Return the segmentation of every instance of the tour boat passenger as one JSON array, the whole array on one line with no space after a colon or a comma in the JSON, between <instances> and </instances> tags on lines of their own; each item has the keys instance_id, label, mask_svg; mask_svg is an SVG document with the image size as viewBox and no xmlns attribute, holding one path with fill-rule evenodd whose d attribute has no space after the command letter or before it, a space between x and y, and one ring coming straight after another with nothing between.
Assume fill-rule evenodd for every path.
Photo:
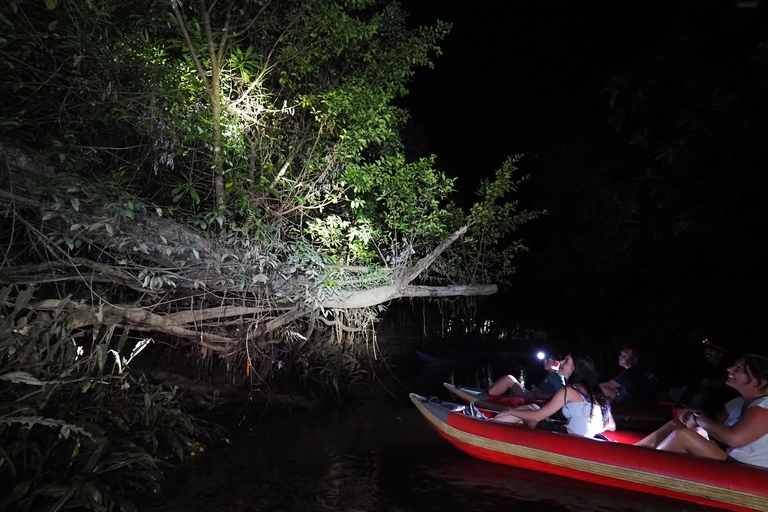
<instances>
[{"instance_id":1,"label":"tour boat passenger","mask_svg":"<svg viewBox=\"0 0 768 512\"><path fill-rule=\"evenodd\" d=\"M738 359L727 371L726 385L739 392L740 396L731 400L725 404L725 410L718 420L708 418L695 410L684 410L680 412L678 419L671 420L635 445L723 460L731 460L762 467L768 467L768 358L753 354L748 354Z\"/></svg>"},{"instance_id":2,"label":"tour boat passenger","mask_svg":"<svg viewBox=\"0 0 768 512\"><path fill-rule=\"evenodd\" d=\"M637 347L626 345L621 350L618 359L619 365L625 369L612 379L602 383L600 385L609 402L620 402L653 405L658 404L658 380L654 374L641 360Z\"/></svg>"},{"instance_id":3,"label":"tour boat passenger","mask_svg":"<svg viewBox=\"0 0 768 512\"><path fill-rule=\"evenodd\" d=\"M587 437L599 437L603 431L615 430L615 423L610 412L610 406L599 385L594 363L591 357L573 352L560 362L560 373L568 379L568 385L559 390L547 403L540 407L534 404L522 406L499 413L493 420L511 423L524 423L531 428L571 434ZM561 410L567 421L564 425L552 421L547 418Z\"/></svg>"},{"instance_id":4,"label":"tour boat passenger","mask_svg":"<svg viewBox=\"0 0 768 512\"><path fill-rule=\"evenodd\" d=\"M488 396L503 396L507 395L515 397L539 399L544 400L551 398L556 392L565 386L565 376L559 372L559 368L560 364L559 357L547 354L542 361L543 369L548 372L546 377L542 381L538 387L532 385L530 390L525 388L513 375L505 375L498 379L488 390Z\"/></svg>"}]
</instances>

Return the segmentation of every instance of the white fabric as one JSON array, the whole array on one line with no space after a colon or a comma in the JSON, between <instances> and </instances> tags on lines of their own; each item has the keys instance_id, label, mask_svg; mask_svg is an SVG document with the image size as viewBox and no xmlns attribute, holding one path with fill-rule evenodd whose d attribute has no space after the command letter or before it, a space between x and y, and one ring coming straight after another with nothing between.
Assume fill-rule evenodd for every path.
<instances>
[{"instance_id":1,"label":"white fabric","mask_svg":"<svg viewBox=\"0 0 768 512\"><path fill-rule=\"evenodd\" d=\"M605 429L603 425L603 417L600 407L589 402L584 401L582 402L569 402L565 404L562 409L562 413L568 421L565 426L576 435L593 438L596 434L602 433Z\"/></svg>"},{"instance_id":2,"label":"white fabric","mask_svg":"<svg viewBox=\"0 0 768 512\"><path fill-rule=\"evenodd\" d=\"M750 444L736 448L731 448L725 449L729 456L738 461L744 463L764 467L768 467L768 433ZM745 403L743 397L738 397L731 400L724 405L728 415L724 425L732 426L740 419L743 413L743 407ZM768 409L768 397L762 397L753 401L748 407L760 407Z\"/></svg>"}]
</instances>

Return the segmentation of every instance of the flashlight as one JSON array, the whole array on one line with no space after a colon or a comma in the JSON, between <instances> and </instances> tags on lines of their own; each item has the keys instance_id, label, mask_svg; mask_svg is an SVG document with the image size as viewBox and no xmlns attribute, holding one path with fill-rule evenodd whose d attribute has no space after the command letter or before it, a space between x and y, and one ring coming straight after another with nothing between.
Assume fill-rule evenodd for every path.
<instances>
[{"instance_id":1,"label":"flashlight","mask_svg":"<svg viewBox=\"0 0 768 512\"><path fill-rule=\"evenodd\" d=\"M543 361L546 357L546 353L539 351L536 355L536 356L538 359Z\"/></svg>"}]
</instances>

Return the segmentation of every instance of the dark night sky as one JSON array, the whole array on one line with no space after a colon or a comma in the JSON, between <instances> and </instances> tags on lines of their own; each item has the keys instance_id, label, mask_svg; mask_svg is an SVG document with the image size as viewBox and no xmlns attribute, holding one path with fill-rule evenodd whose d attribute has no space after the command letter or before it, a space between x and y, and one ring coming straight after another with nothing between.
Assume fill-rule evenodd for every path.
<instances>
[{"instance_id":1,"label":"dark night sky","mask_svg":"<svg viewBox=\"0 0 768 512\"><path fill-rule=\"evenodd\" d=\"M508 155L519 153L533 155L585 121L599 122L607 110L607 99L601 92L606 81L638 53L653 30L646 23L649 13L628 11L614 2L549 2L497 0L462 1L446 0L413 0L405 3L414 23L427 23L438 18L453 23L453 30L443 45L444 55L436 59L436 69L420 71L404 104L412 114L414 123L423 128L427 151L438 154L438 163L451 175L490 175Z\"/></svg>"},{"instance_id":2,"label":"dark night sky","mask_svg":"<svg viewBox=\"0 0 768 512\"><path fill-rule=\"evenodd\" d=\"M410 88L411 93L402 101L424 138L425 152L438 154L438 165L452 176L490 175L510 155L521 152L532 157L575 131L605 126L609 99L604 90L609 78L633 68L633 63L643 57L669 27L702 23L696 1L658 0L619 2L604 0L578 2L563 0L546 1L492 0L406 0L401 3L410 14L409 22L415 25L430 24L439 19L454 24L451 33L441 46L445 54L436 58L434 70L420 69ZM765 18L765 8L758 2L727 0L718 2L731 19L722 23L739 22L745 18Z\"/></svg>"},{"instance_id":3,"label":"dark night sky","mask_svg":"<svg viewBox=\"0 0 768 512\"><path fill-rule=\"evenodd\" d=\"M537 175L539 163L566 141L575 137L600 138L608 134L609 96L604 90L610 78L629 72L650 59L662 40L685 26L706 34L721 30L725 35L714 52L751 52L759 38L768 39L768 31L754 29L766 21L766 9L762 2L720 1L600 1L430 0L403 0L412 24L432 24L436 18L453 23L453 30L442 46L444 55L435 59L435 70L420 70L402 104L412 115L411 132L417 154L437 154L437 166L451 176L458 176L461 191L474 191L477 179L490 176L508 156L521 152L526 155L519 168L534 178L519 194L521 206L558 210L558 199L551 194L553 174ZM567 229L554 217L533 223L522 232L532 251L520 259L513 297L532 292L538 280L564 272L562 268L549 268L547 239L554 231ZM661 301L664 294L657 289L672 275L659 273L654 283L636 284L622 296L578 293L567 298L585 308L605 309L621 302L625 310L635 307L627 298L658 292ZM538 315L557 314L555 297L544 307L530 313ZM602 276L609 282L618 283L616 276ZM632 270L640 277L645 270L638 266ZM544 292L558 294L557 284ZM693 55L692 59L708 59L707 55ZM565 283L564 287L578 288L579 284ZM591 282L588 287L597 290L601 286ZM513 307L519 309L520 301L513 299ZM605 313L591 321L604 321ZM677 262L668 268L686 266ZM678 297L690 292L676 291Z\"/></svg>"}]
</instances>

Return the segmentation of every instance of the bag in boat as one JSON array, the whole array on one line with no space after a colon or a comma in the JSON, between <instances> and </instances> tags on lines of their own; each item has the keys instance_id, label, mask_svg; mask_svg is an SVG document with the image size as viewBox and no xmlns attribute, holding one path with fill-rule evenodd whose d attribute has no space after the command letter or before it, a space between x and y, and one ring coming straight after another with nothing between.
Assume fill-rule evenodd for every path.
<instances>
[{"instance_id":1,"label":"bag in boat","mask_svg":"<svg viewBox=\"0 0 768 512\"><path fill-rule=\"evenodd\" d=\"M470 403L462 409L462 413L465 415L484 420L488 419L475 405L474 403Z\"/></svg>"}]
</instances>

